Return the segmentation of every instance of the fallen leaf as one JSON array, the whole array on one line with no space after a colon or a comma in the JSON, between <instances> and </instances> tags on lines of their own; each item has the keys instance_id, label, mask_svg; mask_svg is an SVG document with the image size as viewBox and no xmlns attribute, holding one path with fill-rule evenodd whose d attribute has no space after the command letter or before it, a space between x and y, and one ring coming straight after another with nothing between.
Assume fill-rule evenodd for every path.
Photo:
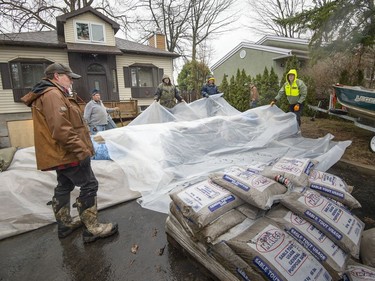
<instances>
[{"instance_id":1,"label":"fallen leaf","mask_svg":"<svg viewBox=\"0 0 375 281\"><path fill-rule=\"evenodd\" d=\"M161 256L163 255L166 245L165 246L159 249L158 255Z\"/></svg>"},{"instance_id":2,"label":"fallen leaf","mask_svg":"<svg viewBox=\"0 0 375 281\"><path fill-rule=\"evenodd\" d=\"M131 249L131 252L134 254L136 254L138 250L139 246L136 244L134 244Z\"/></svg>"}]
</instances>

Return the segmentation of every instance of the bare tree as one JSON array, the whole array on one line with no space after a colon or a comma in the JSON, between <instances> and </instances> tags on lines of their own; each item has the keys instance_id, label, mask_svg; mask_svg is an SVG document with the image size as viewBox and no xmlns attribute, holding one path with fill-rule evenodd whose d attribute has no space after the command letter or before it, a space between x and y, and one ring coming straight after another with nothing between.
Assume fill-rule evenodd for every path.
<instances>
[{"instance_id":1,"label":"bare tree","mask_svg":"<svg viewBox=\"0 0 375 281\"><path fill-rule=\"evenodd\" d=\"M186 34L186 38L191 42L192 47L192 51L191 55L192 61L196 60L197 52L197 47L203 43L206 40L221 33L225 32L229 30L227 26L236 20L235 13L231 14L227 13L235 2L234 0L192 0L192 5L190 21L189 32L191 34Z\"/></svg>"},{"instance_id":2,"label":"bare tree","mask_svg":"<svg viewBox=\"0 0 375 281\"><path fill-rule=\"evenodd\" d=\"M89 0L0 0L0 20L2 24L0 26L0 33L22 32L48 30L56 29L56 16L73 11L88 6L92 6L104 14L118 22L120 21L122 29L125 32L128 27L129 22L127 17L125 15L130 11L135 9L135 4L132 4L132 0L103 0L99 1Z\"/></svg>"},{"instance_id":3,"label":"bare tree","mask_svg":"<svg viewBox=\"0 0 375 281\"><path fill-rule=\"evenodd\" d=\"M144 40L150 36L157 29L161 30L166 36L167 46L168 51L184 53L187 61L189 57L196 60L198 47L202 50L203 46L208 46L205 41L219 34L230 30L226 27L235 20L234 15L228 13L229 9L235 1L233 0L193 0L189 1L179 0L140 0L143 9L137 11L141 14L136 18L139 25L139 33L143 34L141 39Z\"/></svg>"},{"instance_id":4,"label":"bare tree","mask_svg":"<svg viewBox=\"0 0 375 281\"><path fill-rule=\"evenodd\" d=\"M137 16L138 30L139 34L141 34L140 39L141 41L145 41L149 36L157 30L161 31L166 37L167 50L174 52L183 52L186 46L180 42L187 29L187 23L191 6L190 1L172 0L139 0L138 13L140 14Z\"/></svg>"},{"instance_id":5,"label":"bare tree","mask_svg":"<svg viewBox=\"0 0 375 281\"><path fill-rule=\"evenodd\" d=\"M248 0L250 15L251 16L249 25L247 27L261 34L270 33L280 36L296 38L300 38L303 33L302 29L296 24L291 25L283 21L308 8L311 1L305 0L265 0L261 1L255 0Z\"/></svg>"}]
</instances>

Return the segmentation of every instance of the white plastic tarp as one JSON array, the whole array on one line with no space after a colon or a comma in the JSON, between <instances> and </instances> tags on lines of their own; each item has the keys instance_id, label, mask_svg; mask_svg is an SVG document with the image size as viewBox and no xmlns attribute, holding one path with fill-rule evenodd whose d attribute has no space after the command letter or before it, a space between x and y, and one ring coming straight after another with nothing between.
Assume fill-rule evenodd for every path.
<instances>
[{"instance_id":1,"label":"white plastic tarp","mask_svg":"<svg viewBox=\"0 0 375 281\"><path fill-rule=\"evenodd\" d=\"M350 141L336 143L331 141L333 136L329 134L319 139L308 139L301 136L294 113L285 113L277 107L263 106L242 113L231 107L219 94L209 98L204 98L189 104L181 103L169 110L155 102L138 117L126 127L99 133L105 140L110 156L124 171L127 185L133 190L140 192L142 196L138 201L143 207L157 211L167 213L170 200L168 194L172 190L179 187L187 186L194 182L205 179L212 172L224 169L233 165L243 165L258 162L270 163L283 156L298 157L304 157L319 160L318 169L325 171L338 161L343 154Z\"/></svg>"},{"instance_id":2,"label":"white plastic tarp","mask_svg":"<svg viewBox=\"0 0 375 281\"><path fill-rule=\"evenodd\" d=\"M167 193L177 187L186 186L196 181L206 178L210 172L221 170L232 165L250 164L254 161L269 163L285 155L296 157L306 157L320 160L318 169L325 171L340 159L350 141L336 143L331 141L332 134L320 139L305 139L299 133L294 113L285 113L276 107L263 106L241 113L229 105L219 94L213 97L201 99L190 104L180 103L170 110L155 102L126 127L100 132L101 136L105 139L109 154L112 160L92 160L92 167L99 181L98 208L104 208L142 196L139 201L143 207L157 211L167 213L170 200ZM51 207L45 204L51 200L56 182L55 172L42 172L36 170L34 147L17 151L11 165L7 171L0 173L0 239L41 227L55 221ZM72 194L72 202L78 195L79 189L77 187ZM76 209L72 209L73 216L77 215Z\"/></svg>"},{"instance_id":3,"label":"white plastic tarp","mask_svg":"<svg viewBox=\"0 0 375 281\"><path fill-rule=\"evenodd\" d=\"M55 222L52 207L45 204L52 199L54 189L57 183L56 178L56 173L53 171L43 172L36 170L35 151L33 146L29 148L21 149L17 151L9 168L0 174L0 240L8 237L44 226ZM114 161L106 160L91 161L93 170L99 182L98 201L98 208L101 209L109 207L119 203L134 199L140 196L139 192L132 191L128 188L124 180L124 175L123 171ZM79 194L79 190L77 187L72 193L71 200L71 205ZM76 209L72 208L71 212L73 217L78 215Z\"/></svg>"}]
</instances>

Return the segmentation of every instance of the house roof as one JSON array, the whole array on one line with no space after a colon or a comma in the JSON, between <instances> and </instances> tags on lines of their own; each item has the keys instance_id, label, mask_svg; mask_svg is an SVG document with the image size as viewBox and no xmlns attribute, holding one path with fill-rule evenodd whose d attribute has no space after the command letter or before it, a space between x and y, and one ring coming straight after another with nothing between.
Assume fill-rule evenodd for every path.
<instances>
[{"instance_id":1,"label":"house roof","mask_svg":"<svg viewBox=\"0 0 375 281\"><path fill-rule=\"evenodd\" d=\"M304 39L295 38L278 36L272 35L265 35L259 40L254 44L261 45L267 45L267 41L272 41L283 42L291 44L300 44L306 46L308 46L309 42L308 40Z\"/></svg>"},{"instance_id":2,"label":"house roof","mask_svg":"<svg viewBox=\"0 0 375 281\"><path fill-rule=\"evenodd\" d=\"M67 44L66 42L68 52L90 53L97 53L121 55L122 51L115 46L94 45L90 44L68 43Z\"/></svg>"},{"instance_id":3,"label":"house roof","mask_svg":"<svg viewBox=\"0 0 375 281\"><path fill-rule=\"evenodd\" d=\"M40 31L38 32L12 33L8 34L0 34L0 45L31 47L43 47L67 49L68 52L90 52L114 54L137 54L161 56L172 57L179 57L179 54L170 52L165 50L161 50L156 48L116 37L116 46L108 46L93 44L84 44L59 42L56 31Z\"/></svg>"},{"instance_id":4,"label":"house roof","mask_svg":"<svg viewBox=\"0 0 375 281\"><path fill-rule=\"evenodd\" d=\"M240 50L240 49L245 48L263 51L265 51L277 54L280 56L292 56L292 50L290 49L281 48L266 46L258 45L254 43L247 43L243 42L239 44L227 54L212 66L212 70L216 69L219 66L228 59L234 54Z\"/></svg>"},{"instance_id":5,"label":"house roof","mask_svg":"<svg viewBox=\"0 0 375 281\"><path fill-rule=\"evenodd\" d=\"M12 33L4 34L0 34L0 45L22 46L35 47L49 47L62 48L66 47L66 44L58 41L56 31L40 31L38 32Z\"/></svg>"},{"instance_id":6,"label":"house roof","mask_svg":"<svg viewBox=\"0 0 375 281\"><path fill-rule=\"evenodd\" d=\"M152 55L163 56L174 57L176 58L180 56L179 54L170 52L165 50L162 50L157 48L127 40L119 38L116 37L116 46L124 53L142 54L147 55Z\"/></svg>"},{"instance_id":7,"label":"house roof","mask_svg":"<svg viewBox=\"0 0 375 281\"><path fill-rule=\"evenodd\" d=\"M120 28L120 25L114 21L107 17L90 6L87 6L82 8L56 17L56 19L57 31L59 35L63 35L64 33L64 25L68 19L75 17L84 13L89 12L95 14L95 15L111 25L114 30L115 35Z\"/></svg>"},{"instance_id":8,"label":"house roof","mask_svg":"<svg viewBox=\"0 0 375 281\"><path fill-rule=\"evenodd\" d=\"M249 43L245 42L242 42L239 44L221 59L211 66L211 69L214 70L222 64L242 48L245 48L257 50L278 54L273 60L289 57L295 55L300 58L308 59L308 40L302 39L291 38L275 36L270 35L266 35L256 42ZM276 47L276 44L271 41L283 43L280 46ZM288 45L293 47L293 48L283 47ZM298 48L294 48L296 45L300 45ZM302 50L306 48L306 51Z\"/></svg>"}]
</instances>

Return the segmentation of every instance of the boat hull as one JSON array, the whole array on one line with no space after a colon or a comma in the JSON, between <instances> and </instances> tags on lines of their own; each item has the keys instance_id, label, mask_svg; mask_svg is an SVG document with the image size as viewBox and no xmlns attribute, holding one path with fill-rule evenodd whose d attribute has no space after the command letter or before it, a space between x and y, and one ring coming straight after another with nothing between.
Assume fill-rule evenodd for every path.
<instances>
[{"instance_id":1,"label":"boat hull","mask_svg":"<svg viewBox=\"0 0 375 281\"><path fill-rule=\"evenodd\" d=\"M375 91L356 86L343 86L335 85L334 88L337 99L341 105L345 106L350 114L370 120L375 122Z\"/></svg>"}]
</instances>

